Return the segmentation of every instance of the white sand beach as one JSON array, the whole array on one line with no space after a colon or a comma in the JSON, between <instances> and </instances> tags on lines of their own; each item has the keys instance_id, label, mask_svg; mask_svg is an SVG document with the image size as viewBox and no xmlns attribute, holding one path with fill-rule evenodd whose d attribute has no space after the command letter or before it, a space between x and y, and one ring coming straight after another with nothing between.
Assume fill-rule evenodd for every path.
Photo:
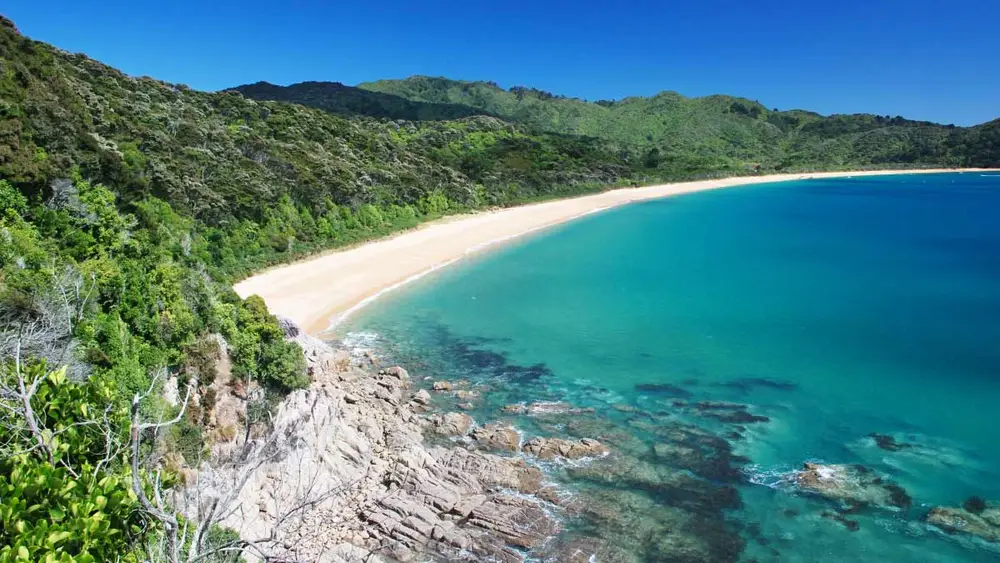
<instances>
[{"instance_id":1,"label":"white sand beach","mask_svg":"<svg viewBox=\"0 0 1000 563\"><path fill-rule=\"evenodd\" d=\"M273 313L290 318L313 334L319 333L384 292L484 248L594 212L632 202L715 189L802 179L897 174L920 174L958 171L943 169L905 171L874 171L769 175L686 182L613 190L601 193L492 211L448 217L393 236L344 250L326 253L298 262L264 271L235 285L236 292L244 297L254 294L260 295ZM983 172L967 169L962 172Z\"/></svg>"}]
</instances>

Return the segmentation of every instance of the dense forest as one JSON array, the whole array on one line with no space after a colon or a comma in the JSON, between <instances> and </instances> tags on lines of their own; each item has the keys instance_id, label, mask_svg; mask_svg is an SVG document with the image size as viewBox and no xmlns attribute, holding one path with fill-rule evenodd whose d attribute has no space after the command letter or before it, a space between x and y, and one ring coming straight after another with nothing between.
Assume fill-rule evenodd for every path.
<instances>
[{"instance_id":1,"label":"dense forest","mask_svg":"<svg viewBox=\"0 0 1000 563\"><path fill-rule=\"evenodd\" d=\"M774 112L748 100L720 97L691 100L675 95L592 104L523 89L504 91L492 85L421 79L349 87L318 82L284 89L261 84L215 94L143 77L131 77L91 59L22 36L10 20L0 19L0 367L0 561L152 560L157 538L176 538L186 523L151 492L178 481L181 466L199 461L211 437L202 435L201 416L209 397L186 409L163 400L163 382L176 378L198 392L213 382L220 339L229 348L237 381L256 382L272 399L309 383L300 349L289 342L259 297L242 300L231 290L231 282L259 268L322 249L356 243L447 214L667 179L751 173L757 164L764 170L855 167L1000 164L997 122L968 130L868 116L822 117L804 112ZM165 560L210 560L207 544L227 536L226 530L202 530L160 552ZM176 418L174 425L144 422Z\"/></svg>"}]
</instances>

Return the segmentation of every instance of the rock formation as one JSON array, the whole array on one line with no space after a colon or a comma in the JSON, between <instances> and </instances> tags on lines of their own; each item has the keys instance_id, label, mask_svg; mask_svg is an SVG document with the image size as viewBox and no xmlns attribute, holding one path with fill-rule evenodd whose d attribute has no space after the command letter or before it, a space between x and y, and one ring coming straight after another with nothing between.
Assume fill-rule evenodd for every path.
<instances>
[{"instance_id":1,"label":"rock formation","mask_svg":"<svg viewBox=\"0 0 1000 563\"><path fill-rule=\"evenodd\" d=\"M177 500L192 517L204 511L206 506L224 505L229 516L222 522L266 554L297 560L342 561L357 550L396 560L465 559L520 562L560 530L557 506L541 497L554 498L550 490L543 493L542 473L522 459L503 457L458 446L428 446L423 438L425 428L442 435L461 436L471 431L472 418L459 412L421 417L410 407L429 403L427 392L412 393L408 373L398 366L377 372L352 366L346 352L338 352L288 325L285 332L303 348L314 382L309 388L291 393L278 407L269 438L242 443L239 436L216 443L217 456L243 462L204 464ZM489 425L473 429L473 438L485 447L511 451L519 450L520 434L509 426Z\"/></svg>"},{"instance_id":2,"label":"rock formation","mask_svg":"<svg viewBox=\"0 0 1000 563\"><path fill-rule=\"evenodd\" d=\"M858 465L828 465L813 463L805 463L803 469L795 474L795 482L801 490L840 502L851 507L870 506L885 508L908 508L912 503L912 499L901 487L885 479L866 467Z\"/></svg>"},{"instance_id":3,"label":"rock formation","mask_svg":"<svg viewBox=\"0 0 1000 563\"><path fill-rule=\"evenodd\" d=\"M940 529L950 534L965 534L979 538L989 542L1000 542L1000 505L987 503L975 497L965 502L962 508L952 507L936 507L931 509L925 518L927 523Z\"/></svg>"}]
</instances>

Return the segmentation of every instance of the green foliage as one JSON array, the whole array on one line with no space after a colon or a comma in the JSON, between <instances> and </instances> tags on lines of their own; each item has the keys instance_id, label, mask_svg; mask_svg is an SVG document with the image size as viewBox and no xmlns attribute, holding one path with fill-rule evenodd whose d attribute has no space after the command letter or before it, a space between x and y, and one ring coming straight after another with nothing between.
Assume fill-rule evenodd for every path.
<instances>
[{"instance_id":1,"label":"green foliage","mask_svg":"<svg viewBox=\"0 0 1000 563\"><path fill-rule=\"evenodd\" d=\"M296 344L285 341L283 331L277 326L276 319L269 313L262 299L257 296L251 296L242 303L238 310L236 325L238 331L232 337L233 374L243 379L253 379L277 390L285 392L305 387L310 382L306 369L305 360L300 347Z\"/></svg>"},{"instance_id":2,"label":"green foliage","mask_svg":"<svg viewBox=\"0 0 1000 563\"><path fill-rule=\"evenodd\" d=\"M128 486L128 475L101 475L98 479L88 472L75 477L65 469L31 458L15 458L0 462L0 561L56 561L95 562L115 560L123 561L136 560L128 554L134 538L142 532L141 521L135 508L135 500Z\"/></svg>"},{"instance_id":3,"label":"green foliage","mask_svg":"<svg viewBox=\"0 0 1000 563\"><path fill-rule=\"evenodd\" d=\"M8 182L0 179L0 214L6 215L10 214L21 215L27 210L27 198L16 189Z\"/></svg>"},{"instance_id":4,"label":"green foliage","mask_svg":"<svg viewBox=\"0 0 1000 563\"><path fill-rule=\"evenodd\" d=\"M0 561L84 561L135 560L127 553L145 527L130 485L131 473L124 461L108 455L106 429L124 431L128 413L113 401L115 389L105 381L95 380L81 384L69 382L64 369L48 372L43 362L20 367L26 381L40 380L37 391L30 402L44 431L44 449L38 446L35 437L28 428L13 424L0 425L0 442L15 449L0 460ZM15 377L14 367L8 363L0 375L10 385ZM86 423L92 419L106 417L111 423L110 427Z\"/></svg>"}]
</instances>

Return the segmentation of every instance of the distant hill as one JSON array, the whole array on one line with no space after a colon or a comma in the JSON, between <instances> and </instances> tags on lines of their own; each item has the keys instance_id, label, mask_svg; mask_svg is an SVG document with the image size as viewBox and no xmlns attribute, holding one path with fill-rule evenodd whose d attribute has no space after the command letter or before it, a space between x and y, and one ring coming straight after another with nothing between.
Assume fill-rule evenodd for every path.
<instances>
[{"instance_id":1,"label":"distant hill","mask_svg":"<svg viewBox=\"0 0 1000 563\"><path fill-rule=\"evenodd\" d=\"M804 164L829 165L912 163L935 161L945 164L984 165L998 162L996 145L996 122L969 129L895 117L865 114L825 116L802 110L776 111L750 99L721 95L689 99L675 92L664 92L651 97L632 97L617 101L588 102L530 88L516 87L505 90L491 82L470 82L419 76L398 80L386 80L361 84L357 87L420 101L466 105L533 129L600 138L659 149L661 155L691 152L712 159L733 159L762 162L769 168L797 167Z\"/></svg>"},{"instance_id":2,"label":"distant hill","mask_svg":"<svg viewBox=\"0 0 1000 563\"><path fill-rule=\"evenodd\" d=\"M239 86L230 89L253 99L293 102L344 115L366 116L398 120L423 121L453 120L488 113L478 109L458 104L417 101L396 95L347 86L338 82L304 82L285 87L263 82Z\"/></svg>"}]
</instances>

